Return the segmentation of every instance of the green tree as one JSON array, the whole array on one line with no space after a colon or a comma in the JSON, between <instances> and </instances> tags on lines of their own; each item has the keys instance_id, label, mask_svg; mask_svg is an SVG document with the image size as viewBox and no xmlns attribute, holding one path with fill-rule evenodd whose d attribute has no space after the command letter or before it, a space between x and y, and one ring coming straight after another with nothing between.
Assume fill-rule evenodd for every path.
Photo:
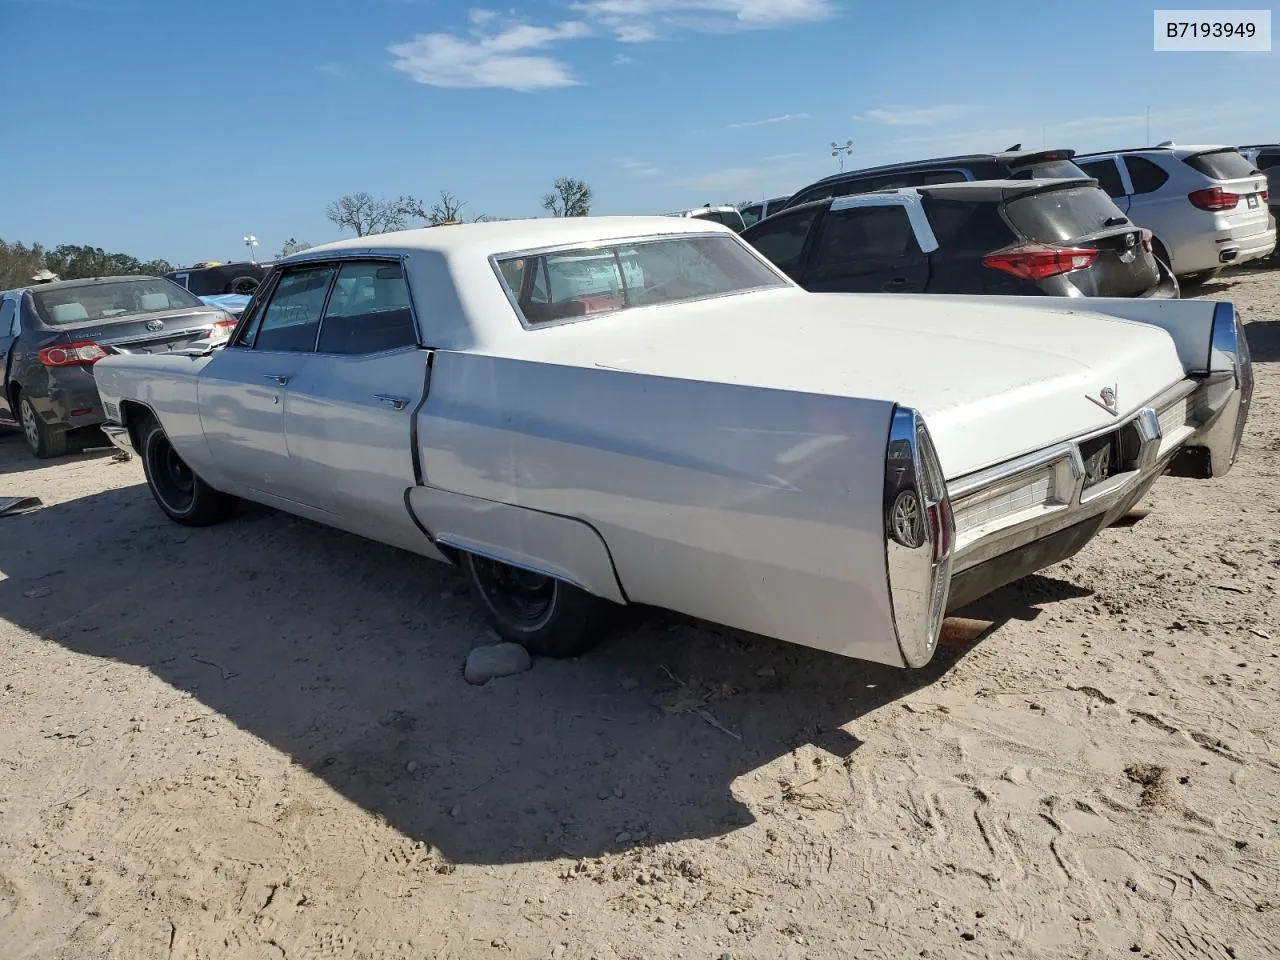
<instances>
[{"instance_id":1,"label":"green tree","mask_svg":"<svg viewBox=\"0 0 1280 960\"><path fill-rule=\"evenodd\" d=\"M592 198L591 188L582 180L566 177L559 177L553 183L554 192L543 195L542 207L556 217L573 217L589 215Z\"/></svg>"},{"instance_id":2,"label":"green tree","mask_svg":"<svg viewBox=\"0 0 1280 960\"><path fill-rule=\"evenodd\" d=\"M144 275L159 276L171 271L173 267L165 260L142 261L130 255L121 253L109 253L100 248L84 245L62 244L44 253L45 266L63 279L74 279L121 275Z\"/></svg>"},{"instance_id":3,"label":"green tree","mask_svg":"<svg viewBox=\"0 0 1280 960\"><path fill-rule=\"evenodd\" d=\"M29 247L20 242L8 243L0 240L0 290L6 290L25 285L31 281L33 275L44 266L44 251L40 244L33 244Z\"/></svg>"}]
</instances>

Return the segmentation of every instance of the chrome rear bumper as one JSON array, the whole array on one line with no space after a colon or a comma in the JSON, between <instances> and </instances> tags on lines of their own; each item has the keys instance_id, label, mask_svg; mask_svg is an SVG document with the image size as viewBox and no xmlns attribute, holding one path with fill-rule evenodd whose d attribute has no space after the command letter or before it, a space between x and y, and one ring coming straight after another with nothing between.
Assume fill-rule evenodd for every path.
<instances>
[{"instance_id":1,"label":"chrome rear bumper","mask_svg":"<svg viewBox=\"0 0 1280 960\"><path fill-rule=\"evenodd\" d=\"M1235 461L1252 394L1253 374L1243 333L1231 304L1219 304L1215 316L1211 350L1205 368L1104 429L947 483L956 524L955 558L948 610L955 609L1003 585L1074 554L1096 534L1132 508L1158 478L1165 473L1206 478L1224 475Z\"/></svg>"},{"instance_id":2,"label":"chrome rear bumper","mask_svg":"<svg viewBox=\"0 0 1280 960\"><path fill-rule=\"evenodd\" d=\"M127 428L117 423L108 421L101 424L100 428L112 444L125 453L132 455L136 454Z\"/></svg>"}]
</instances>

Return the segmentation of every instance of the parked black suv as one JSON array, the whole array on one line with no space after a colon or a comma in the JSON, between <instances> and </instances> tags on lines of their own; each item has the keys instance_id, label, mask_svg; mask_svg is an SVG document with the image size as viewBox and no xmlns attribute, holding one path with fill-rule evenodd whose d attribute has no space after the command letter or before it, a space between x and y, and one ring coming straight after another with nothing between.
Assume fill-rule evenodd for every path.
<instances>
[{"instance_id":1,"label":"parked black suv","mask_svg":"<svg viewBox=\"0 0 1280 960\"><path fill-rule=\"evenodd\" d=\"M186 268L165 274L165 278L174 282L198 297L226 295L230 294L251 295L266 275L269 266L250 261L244 261Z\"/></svg>"},{"instance_id":2,"label":"parked black suv","mask_svg":"<svg viewBox=\"0 0 1280 960\"><path fill-rule=\"evenodd\" d=\"M994 180L894 190L815 201L784 210L747 229L741 236L803 287L814 292L891 292L1088 297L1178 297L1178 288L1170 270L1152 254L1150 233L1133 224L1092 180Z\"/></svg>"},{"instance_id":3,"label":"parked black suv","mask_svg":"<svg viewBox=\"0 0 1280 960\"><path fill-rule=\"evenodd\" d=\"M825 178L793 194L779 210L810 201L895 188L980 180L1027 179L1087 179L1087 174L1072 162L1074 151L1067 149L1039 150L1023 150L1018 145L1008 150L987 154L977 154L939 158L881 166L846 172Z\"/></svg>"}]
</instances>

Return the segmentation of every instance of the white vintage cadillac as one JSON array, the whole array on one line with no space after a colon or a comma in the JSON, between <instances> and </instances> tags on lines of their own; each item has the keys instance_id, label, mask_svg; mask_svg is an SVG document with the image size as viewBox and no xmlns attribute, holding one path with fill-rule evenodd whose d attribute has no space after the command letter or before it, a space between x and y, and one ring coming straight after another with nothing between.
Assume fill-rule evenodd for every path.
<instances>
[{"instance_id":1,"label":"white vintage cadillac","mask_svg":"<svg viewBox=\"0 0 1280 960\"><path fill-rule=\"evenodd\" d=\"M564 656L584 649L620 604L644 604L869 661L916 668L930 662L946 612L1072 554L1128 510L1163 473L1206 479L1226 473L1236 456L1252 390L1252 371L1237 313L1229 303L807 293L725 227L690 219L647 217L516 221L408 231L331 243L279 262L259 288L226 343L171 353L113 354L94 368L114 442L139 453L153 497L173 521L198 526L227 518L241 497L464 568L496 632L539 653Z\"/></svg>"}]
</instances>

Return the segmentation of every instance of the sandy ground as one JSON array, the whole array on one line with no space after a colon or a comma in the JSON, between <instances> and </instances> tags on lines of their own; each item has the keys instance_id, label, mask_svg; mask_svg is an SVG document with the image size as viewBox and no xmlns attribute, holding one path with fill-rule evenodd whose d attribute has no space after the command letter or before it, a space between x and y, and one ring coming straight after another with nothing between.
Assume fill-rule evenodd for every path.
<instances>
[{"instance_id":1,"label":"sandy ground","mask_svg":"<svg viewBox=\"0 0 1280 960\"><path fill-rule=\"evenodd\" d=\"M191 532L166 522L145 491L140 466L93 453L39 466L12 435L0 438L0 494L39 494L47 507L0 524L0 955L6 960L112 958L595 958L1093 957L1248 958L1280 956L1280 599L1280 321L1280 273L1238 274L1203 295L1236 300L1251 323L1259 386L1242 462L1219 482L1162 480L1146 504L1155 511L1135 528L1109 530L1076 558L1002 591L978 607L999 626L977 645L945 647L932 668L913 674L650 616L576 662L537 661L532 672L471 688L459 676L465 655L486 633L462 582L444 566L257 508L224 526Z\"/></svg>"}]
</instances>

